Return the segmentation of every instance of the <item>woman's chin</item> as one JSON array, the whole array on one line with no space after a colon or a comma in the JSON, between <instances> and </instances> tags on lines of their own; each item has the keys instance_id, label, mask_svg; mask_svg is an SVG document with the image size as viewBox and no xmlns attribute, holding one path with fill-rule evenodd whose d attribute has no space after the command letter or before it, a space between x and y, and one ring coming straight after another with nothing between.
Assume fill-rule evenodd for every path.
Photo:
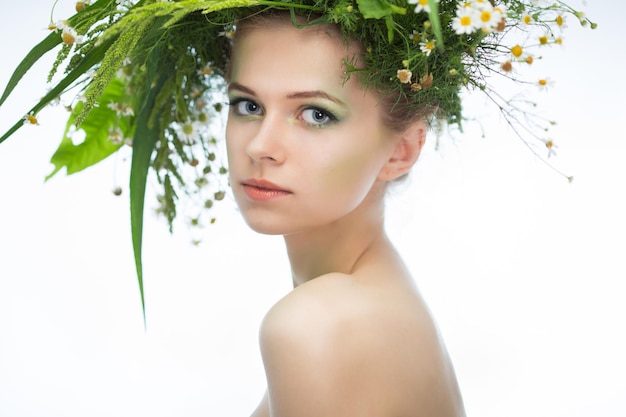
<instances>
[{"instance_id":1,"label":"woman's chin","mask_svg":"<svg viewBox=\"0 0 626 417\"><path fill-rule=\"evenodd\" d=\"M250 229L257 233L267 235L283 235L289 233L287 229L282 225L262 219L254 218L255 216L246 217L244 214L244 220Z\"/></svg>"}]
</instances>

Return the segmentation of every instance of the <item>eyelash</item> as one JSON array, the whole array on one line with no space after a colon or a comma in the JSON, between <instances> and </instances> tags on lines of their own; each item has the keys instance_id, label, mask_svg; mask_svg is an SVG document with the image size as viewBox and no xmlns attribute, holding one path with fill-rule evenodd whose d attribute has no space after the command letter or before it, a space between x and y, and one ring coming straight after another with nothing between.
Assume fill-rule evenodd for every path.
<instances>
[{"instance_id":1,"label":"eyelash","mask_svg":"<svg viewBox=\"0 0 626 417\"><path fill-rule=\"evenodd\" d=\"M245 98L236 98L231 100L228 104L232 107L234 112L239 116L251 116L254 114L245 114L240 111L239 106L240 104L244 104L247 103L256 105L260 110L261 108L262 107L252 100Z\"/></svg>"},{"instance_id":2,"label":"eyelash","mask_svg":"<svg viewBox=\"0 0 626 417\"><path fill-rule=\"evenodd\" d=\"M306 126L316 128L322 128L339 121L339 118L332 113L332 112L318 106L306 106L299 113L300 117L299 117ZM258 110L262 110L261 106L253 100L241 97L230 100L228 104L232 107L235 114L242 117L257 116L257 113L248 113L242 112L239 106L243 103L247 105L251 104L256 106ZM308 111L310 111L322 114L325 119L325 121L318 123L314 123L301 119L302 115Z\"/></svg>"}]
</instances>

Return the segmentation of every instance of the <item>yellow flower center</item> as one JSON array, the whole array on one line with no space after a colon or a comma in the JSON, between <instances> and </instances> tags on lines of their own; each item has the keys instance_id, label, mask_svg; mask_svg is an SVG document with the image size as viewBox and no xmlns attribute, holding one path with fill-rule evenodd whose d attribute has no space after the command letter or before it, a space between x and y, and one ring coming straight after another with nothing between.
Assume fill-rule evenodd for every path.
<instances>
[{"instance_id":1,"label":"yellow flower center","mask_svg":"<svg viewBox=\"0 0 626 417\"><path fill-rule=\"evenodd\" d=\"M539 38L539 41L541 45L544 45L548 43L548 37L544 35Z\"/></svg>"},{"instance_id":2,"label":"yellow flower center","mask_svg":"<svg viewBox=\"0 0 626 417\"><path fill-rule=\"evenodd\" d=\"M471 18L468 16L463 16L462 18L461 16L460 22L461 26L470 26L471 24Z\"/></svg>"},{"instance_id":3,"label":"yellow flower center","mask_svg":"<svg viewBox=\"0 0 626 417\"><path fill-rule=\"evenodd\" d=\"M194 130L193 126L189 123L185 123L182 127L182 131L187 135L191 135L192 134Z\"/></svg>"},{"instance_id":4,"label":"yellow flower center","mask_svg":"<svg viewBox=\"0 0 626 417\"><path fill-rule=\"evenodd\" d=\"M491 12L486 10L481 13L481 20L484 22L489 22L491 19Z\"/></svg>"},{"instance_id":5,"label":"yellow flower center","mask_svg":"<svg viewBox=\"0 0 626 417\"><path fill-rule=\"evenodd\" d=\"M208 123L210 119L208 114L204 112L203 112L198 115L198 121L202 123Z\"/></svg>"},{"instance_id":6,"label":"yellow flower center","mask_svg":"<svg viewBox=\"0 0 626 417\"><path fill-rule=\"evenodd\" d=\"M75 11L79 13L85 10L90 4L89 2L85 1L77 1L75 5Z\"/></svg>"},{"instance_id":7,"label":"yellow flower center","mask_svg":"<svg viewBox=\"0 0 626 417\"><path fill-rule=\"evenodd\" d=\"M419 5L424 6L428 5L428 0L418 0Z\"/></svg>"},{"instance_id":8,"label":"yellow flower center","mask_svg":"<svg viewBox=\"0 0 626 417\"><path fill-rule=\"evenodd\" d=\"M530 65L531 64L534 62L534 58L533 57L529 55L526 59L526 63Z\"/></svg>"},{"instance_id":9,"label":"yellow flower center","mask_svg":"<svg viewBox=\"0 0 626 417\"><path fill-rule=\"evenodd\" d=\"M547 84L547 80L545 79L540 79L538 82L540 86L546 86ZM551 143L550 141L549 143Z\"/></svg>"},{"instance_id":10,"label":"yellow flower center","mask_svg":"<svg viewBox=\"0 0 626 417\"><path fill-rule=\"evenodd\" d=\"M30 114L26 116L26 121L27 119L28 123L35 125L38 124L38 120L34 115Z\"/></svg>"},{"instance_id":11,"label":"yellow flower center","mask_svg":"<svg viewBox=\"0 0 626 417\"><path fill-rule=\"evenodd\" d=\"M563 16L559 15L558 17L557 15L556 22L558 26L562 26L564 22Z\"/></svg>"},{"instance_id":12,"label":"yellow flower center","mask_svg":"<svg viewBox=\"0 0 626 417\"><path fill-rule=\"evenodd\" d=\"M528 25L529 24L532 22L532 19L530 15L525 15L523 18L523 22Z\"/></svg>"},{"instance_id":13,"label":"yellow flower center","mask_svg":"<svg viewBox=\"0 0 626 417\"><path fill-rule=\"evenodd\" d=\"M512 49L511 47L511 52L515 57L519 57L522 55L523 51L522 47L519 45L515 45Z\"/></svg>"},{"instance_id":14,"label":"yellow flower center","mask_svg":"<svg viewBox=\"0 0 626 417\"><path fill-rule=\"evenodd\" d=\"M74 35L68 32L63 32L62 35L62 39L65 44L70 45L75 43L76 39Z\"/></svg>"}]
</instances>

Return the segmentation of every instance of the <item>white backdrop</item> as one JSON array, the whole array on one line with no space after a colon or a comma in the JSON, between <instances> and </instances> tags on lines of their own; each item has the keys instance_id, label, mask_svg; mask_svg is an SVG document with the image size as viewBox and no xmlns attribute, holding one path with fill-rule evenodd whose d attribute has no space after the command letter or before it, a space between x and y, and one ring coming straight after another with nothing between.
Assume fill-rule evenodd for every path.
<instances>
[{"instance_id":1,"label":"white backdrop","mask_svg":"<svg viewBox=\"0 0 626 417\"><path fill-rule=\"evenodd\" d=\"M621 24L626 8L620 1L609 7L592 1L584 10L601 25L596 31L583 30L570 18L563 48L550 48L535 69L555 80L544 101L547 112L561 123L553 130L560 146L551 162L576 177L571 185L540 162L494 117L486 117L483 98L470 96L465 107L482 120L488 136L484 139L475 125L454 140L443 136L436 152L433 137L407 187L394 193L389 202L389 230L407 260L438 321L456 367L469 417L626 417L626 325L626 264L625 139L622 111L626 106L622 55L614 46L623 36ZM27 127L0 146L0 417L247 416L266 388L257 343L257 329L264 312L290 288L289 269L280 238L255 235L244 226L230 200L218 206L218 223L205 229L204 244L192 247L183 220L172 237L163 222L147 211L144 257L148 326L144 329L131 251L127 194L114 198L111 188L126 181L116 159L71 177L59 175L44 185L43 179L53 168L47 163L60 139L66 114L60 107L42 113L39 127ZM4 87L11 70L46 32L51 0L3 3L0 84ZM4 133L46 90L43 81L49 65L39 65L0 111L0 129ZM74 4L61 0L55 16L66 17Z\"/></svg>"}]
</instances>

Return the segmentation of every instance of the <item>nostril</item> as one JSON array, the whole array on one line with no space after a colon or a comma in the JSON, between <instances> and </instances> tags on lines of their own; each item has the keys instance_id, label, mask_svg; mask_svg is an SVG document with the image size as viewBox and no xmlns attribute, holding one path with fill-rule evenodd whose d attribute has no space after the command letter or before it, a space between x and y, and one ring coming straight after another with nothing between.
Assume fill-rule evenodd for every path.
<instances>
[{"instance_id":1,"label":"nostril","mask_svg":"<svg viewBox=\"0 0 626 417\"><path fill-rule=\"evenodd\" d=\"M278 164L282 163L285 154L283 138L284 134L276 123L272 123L266 118L263 124L256 133L249 141L247 145L246 151L249 157L256 162L261 162L265 163Z\"/></svg>"}]
</instances>

